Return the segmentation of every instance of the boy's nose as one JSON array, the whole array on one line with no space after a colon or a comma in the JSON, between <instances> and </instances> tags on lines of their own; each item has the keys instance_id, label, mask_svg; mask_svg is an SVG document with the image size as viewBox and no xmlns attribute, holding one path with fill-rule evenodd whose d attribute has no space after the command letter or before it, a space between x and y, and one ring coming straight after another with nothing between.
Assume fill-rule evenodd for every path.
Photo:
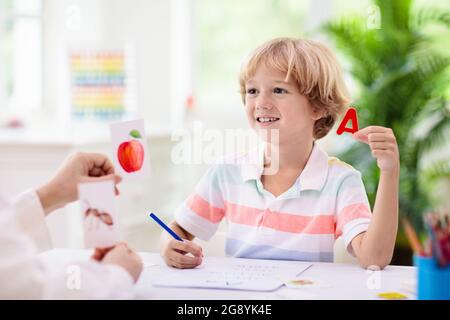
<instances>
[{"instance_id":1,"label":"boy's nose","mask_svg":"<svg viewBox=\"0 0 450 320\"><path fill-rule=\"evenodd\" d=\"M261 93L259 96L257 101L256 102L256 109L264 110L271 109L273 106L272 102L268 96L267 94Z\"/></svg>"},{"instance_id":2,"label":"boy's nose","mask_svg":"<svg viewBox=\"0 0 450 320\"><path fill-rule=\"evenodd\" d=\"M268 110L272 109L272 105L269 103L260 103L256 105L256 109L259 110Z\"/></svg>"},{"instance_id":3,"label":"boy's nose","mask_svg":"<svg viewBox=\"0 0 450 320\"><path fill-rule=\"evenodd\" d=\"M268 92L264 90L262 90L258 95L256 102L256 108L259 109L272 109L273 105L273 102L270 95L270 92Z\"/></svg>"}]
</instances>

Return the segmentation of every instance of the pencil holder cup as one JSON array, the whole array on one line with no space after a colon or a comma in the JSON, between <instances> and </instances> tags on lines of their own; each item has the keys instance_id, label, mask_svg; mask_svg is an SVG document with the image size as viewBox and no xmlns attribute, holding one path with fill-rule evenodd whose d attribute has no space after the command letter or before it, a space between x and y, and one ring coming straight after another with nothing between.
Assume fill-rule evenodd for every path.
<instances>
[{"instance_id":1,"label":"pencil holder cup","mask_svg":"<svg viewBox=\"0 0 450 320\"><path fill-rule=\"evenodd\" d=\"M450 300L450 265L445 267L440 267L434 259L430 257L425 257L414 255L414 263L417 268L417 298L420 300Z\"/></svg>"}]
</instances>

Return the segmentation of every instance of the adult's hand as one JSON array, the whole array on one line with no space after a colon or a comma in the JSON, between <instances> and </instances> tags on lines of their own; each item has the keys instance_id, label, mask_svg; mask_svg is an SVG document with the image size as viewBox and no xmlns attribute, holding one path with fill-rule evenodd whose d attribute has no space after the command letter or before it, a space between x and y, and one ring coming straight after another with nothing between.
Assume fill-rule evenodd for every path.
<instances>
[{"instance_id":1,"label":"adult's hand","mask_svg":"<svg viewBox=\"0 0 450 320\"><path fill-rule=\"evenodd\" d=\"M37 193L41 201L45 214L47 214L58 208L62 207L69 203L78 199L78 183L85 182L108 180L113 180L115 184L115 191L117 196L119 192L116 185L122 180L120 176L116 175L114 169L112 162L104 155L96 153L85 153L79 152L70 156L65 160L52 179L42 187L38 188Z\"/></svg>"}]
</instances>

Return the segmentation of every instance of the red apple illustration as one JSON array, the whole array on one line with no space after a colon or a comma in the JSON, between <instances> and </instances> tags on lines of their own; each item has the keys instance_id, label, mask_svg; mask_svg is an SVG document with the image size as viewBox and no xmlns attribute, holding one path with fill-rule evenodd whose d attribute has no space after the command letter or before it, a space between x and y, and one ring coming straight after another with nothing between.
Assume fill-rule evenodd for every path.
<instances>
[{"instance_id":1,"label":"red apple illustration","mask_svg":"<svg viewBox=\"0 0 450 320\"><path fill-rule=\"evenodd\" d=\"M117 156L120 164L123 169L128 173L137 171L141 169L143 163L144 157L144 149L142 145L139 141L134 139L142 139L142 137L138 130L135 129L129 132L130 140L124 142L120 144L117 152Z\"/></svg>"}]
</instances>

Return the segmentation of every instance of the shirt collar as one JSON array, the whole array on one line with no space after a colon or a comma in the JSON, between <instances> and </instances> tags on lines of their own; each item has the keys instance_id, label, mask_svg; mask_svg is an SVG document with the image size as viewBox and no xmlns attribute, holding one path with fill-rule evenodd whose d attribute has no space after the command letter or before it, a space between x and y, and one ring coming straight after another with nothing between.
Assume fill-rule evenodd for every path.
<instances>
[{"instance_id":1,"label":"shirt collar","mask_svg":"<svg viewBox=\"0 0 450 320\"><path fill-rule=\"evenodd\" d=\"M309 190L321 190L325 184L328 173L328 154L318 146L317 143L314 143L313 149L305 167L297 180L296 184L300 184L300 191ZM241 168L241 173L243 181L246 182L252 180L260 180L263 170L264 152L264 148L255 148L249 151Z\"/></svg>"},{"instance_id":2,"label":"shirt collar","mask_svg":"<svg viewBox=\"0 0 450 320\"><path fill-rule=\"evenodd\" d=\"M252 180L259 180L263 171L264 159L264 147L259 146L250 150L244 158L241 168L241 173L243 181L246 182Z\"/></svg>"}]
</instances>

